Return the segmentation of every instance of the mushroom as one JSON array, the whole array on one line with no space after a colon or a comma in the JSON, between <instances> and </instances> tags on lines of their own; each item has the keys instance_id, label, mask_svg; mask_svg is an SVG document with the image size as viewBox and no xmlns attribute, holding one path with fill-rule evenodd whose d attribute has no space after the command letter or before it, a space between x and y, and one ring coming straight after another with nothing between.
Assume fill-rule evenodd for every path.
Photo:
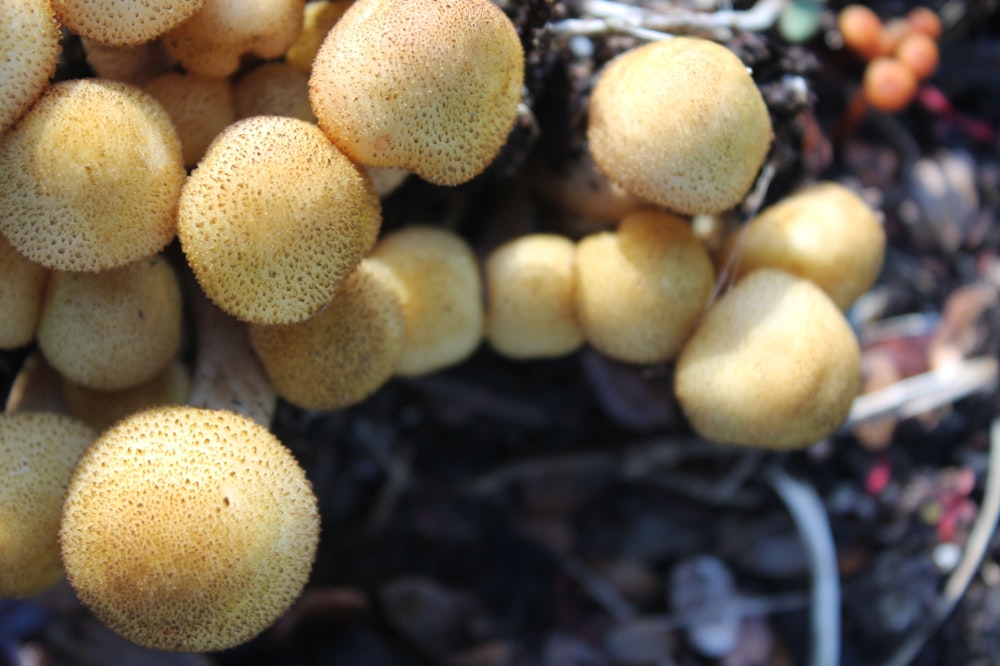
<instances>
[{"instance_id":1,"label":"mushroom","mask_svg":"<svg viewBox=\"0 0 1000 666\"><path fill-rule=\"evenodd\" d=\"M67 28L78 35L112 46L136 46L155 39L183 22L201 8L206 0L51 0L53 8L60 22Z\"/></svg>"},{"instance_id":2,"label":"mushroom","mask_svg":"<svg viewBox=\"0 0 1000 666\"><path fill-rule=\"evenodd\" d=\"M253 69L238 79L234 85L236 109L238 116L242 118L258 115L275 115L295 118L316 123L310 104L308 88L308 74L285 62L269 62Z\"/></svg>"},{"instance_id":3,"label":"mushroom","mask_svg":"<svg viewBox=\"0 0 1000 666\"><path fill-rule=\"evenodd\" d=\"M237 2L230 0L204 0L201 9L162 37L167 50L188 72L211 77L225 77L238 71L241 55L253 54L263 59L279 58L296 40L302 28L303 10L306 0L260 0Z\"/></svg>"},{"instance_id":4,"label":"mushroom","mask_svg":"<svg viewBox=\"0 0 1000 666\"><path fill-rule=\"evenodd\" d=\"M281 324L302 321L316 314L333 296L339 284L373 246L381 221L381 207L369 180L327 140L318 126L301 120L272 116L257 116L236 122L219 135L184 186L178 210L178 233L185 256L204 291L221 309L239 319L260 324Z\"/></svg>"},{"instance_id":5,"label":"mushroom","mask_svg":"<svg viewBox=\"0 0 1000 666\"><path fill-rule=\"evenodd\" d=\"M214 138L226 127L236 120L236 104L232 82L225 78L211 78L175 72L168 72L144 84L143 89L160 103L168 113L178 133L182 146L183 163L187 167L194 167L200 160Z\"/></svg>"},{"instance_id":6,"label":"mushroom","mask_svg":"<svg viewBox=\"0 0 1000 666\"><path fill-rule=\"evenodd\" d=\"M277 393L293 404L306 409L336 409L356 404L370 395L393 375L402 353L405 321L398 282L386 267L365 259L341 284L332 300L320 313L304 322L272 326L250 325L250 341Z\"/></svg>"},{"instance_id":7,"label":"mushroom","mask_svg":"<svg viewBox=\"0 0 1000 666\"><path fill-rule=\"evenodd\" d=\"M452 232L438 228L415 225L388 234L379 241L369 257L374 261L385 265L398 280L405 321L405 332L402 353L395 373L405 376L426 374L462 361L475 350L483 336L483 314L480 271L476 258L464 240Z\"/></svg>"},{"instance_id":8,"label":"mushroom","mask_svg":"<svg viewBox=\"0 0 1000 666\"><path fill-rule=\"evenodd\" d=\"M101 78L115 80L134 85L139 86L171 70L174 63L159 40L153 41L130 47L109 46L86 38L81 38L81 43L88 63L93 71Z\"/></svg>"},{"instance_id":9,"label":"mushroom","mask_svg":"<svg viewBox=\"0 0 1000 666\"><path fill-rule=\"evenodd\" d=\"M505 356L520 359L558 356L572 352L583 344L584 338L574 312L573 268L575 244L565 237L551 234L530 234L508 242L491 252L484 264L487 292L486 337L491 346Z\"/></svg>"},{"instance_id":10,"label":"mushroom","mask_svg":"<svg viewBox=\"0 0 1000 666\"><path fill-rule=\"evenodd\" d=\"M191 386L190 373L180 361L174 360L163 370L145 382L128 388L108 391L88 388L65 378L61 378L61 390L69 413L98 431L102 431L121 419L148 408L164 405L181 405L187 402Z\"/></svg>"},{"instance_id":11,"label":"mushroom","mask_svg":"<svg viewBox=\"0 0 1000 666\"><path fill-rule=\"evenodd\" d=\"M719 258L719 272L730 272L734 279L763 267L782 269L811 280L823 289L840 308L845 309L872 286L881 268L885 251L885 233L878 215L858 196L839 183L825 182L800 190L764 210L729 240Z\"/></svg>"},{"instance_id":12,"label":"mushroom","mask_svg":"<svg viewBox=\"0 0 1000 666\"><path fill-rule=\"evenodd\" d=\"M524 72L523 51L514 25L490 0L466 0L459 2L372 0L357 0L332 28L316 56L310 81L311 104L319 123L331 140L355 162L373 166L404 168L435 184L457 185L479 174L497 155L516 119Z\"/></svg>"},{"instance_id":13,"label":"mushroom","mask_svg":"<svg viewBox=\"0 0 1000 666\"><path fill-rule=\"evenodd\" d=\"M716 442L772 449L800 449L833 434L844 421L861 386L860 352L856 338L840 310L820 288L808 280L777 269L761 269L748 274L712 306L678 358L675 376L675 392L693 428L703 437Z\"/></svg>"},{"instance_id":14,"label":"mushroom","mask_svg":"<svg viewBox=\"0 0 1000 666\"><path fill-rule=\"evenodd\" d=\"M625 216L616 231L596 233L578 242L574 267L574 288L577 319L588 342L607 356L629 363L660 363L675 358L707 306L714 288L715 272L708 254L686 220L664 211L647 209Z\"/></svg>"},{"instance_id":15,"label":"mushroom","mask_svg":"<svg viewBox=\"0 0 1000 666\"><path fill-rule=\"evenodd\" d=\"M158 256L117 269L96 273L53 272L48 281L37 333L38 343L48 362L63 376L87 387L106 390L122 389L143 383L164 369L176 355L180 346L182 317L180 288L176 274L165 260Z\"/></svg>"},{"instance_id":16,"label":"mushroom","mask_svg":"<svg viewBox=\"0 0 1000 666\"><path fill-rule=\"evenodd\" d=\"M249 640L272 624L301 593L313 563L319 535L319 517L312 489L297 461L266 428L230 411L187 407L162 407L140 412L121 421L100 435L82 457L69 482L59 535L67 577L82 602L109 627L134 643L157 649L189 652L224 650Z\"/></svg>"},{"instance_id":17,"label":"mushroom","mask_svg":"<svg viewBox=\"0 0 1000 666\"><path fill-rule=\"evenodd\" d=\"M180 141L166 111L151 96L128 84L96 78L54 83L0 144L0 231L23 256L50 268L65 271L98 271L117 267L157 253L173 239L176 229L175 212L185 173L182 162Z\"/></svg>"},{"instance_id":18,"label":"mushroom","mask_svg":"<svg viewBox=\"0 0 1000 666\"><path fill-rule=\"evenodd\" d=\"M48 269L25 258L16 251L4 237L0 234L0 311L3 315L0 319L0 349L13 349L27 344L34 338L41 309L46 279L49 273Z\"/></svg>"},{"instance_id":19,"label":"mushroom","mask_svg":"<svg viewBox=\"0 0 1000 666\"><path fill-rule=\"evenodd\" d=\"M0 597L26 597L42 591L58 582L63 575L57 538L64 493L73 468L96 433L82 422L65 415L48 412L0 413Z\"/></svg>"},{"instance_id":20,"label":"mushroom","mask_svg":"<svg viewBox=\"0 0 1000 666\"><path fill-rule=\"evenodd\" d=\"M60 51L60 31L48 0L19 0L0 2L0 60L3 64L3 74L0 78L0 134L6 131L23 115L49 84L49 80L55 73Z\"/></svg>"},{"instance_id":21,"label":"mushroom","mask_svg":"<svg viewBox=\"0 0 1000 666\"><path fill-rule=\"evenodd\" d=\"M303 25L301 33L285 54L286 62L306 73L310 72L317 53L323 41L333 26L351 5L354 0L319 0L306 4L303 15Z\"/></svg>"},{"instance_id":22,"label":"mushroom","mask_svg":"<svg viewBox=\"0 0 1000 666\"><path fill-rule=\"evenodd\" d=\"M771 144L772 130L767 108L745 65L728 48L701 38L678 37L637 47L613 59L600 74L590 100L587 138L596 163L610 178L635 195L683 214L718 213L737 204L749 190Z\"/></svg>"}]
</instances>

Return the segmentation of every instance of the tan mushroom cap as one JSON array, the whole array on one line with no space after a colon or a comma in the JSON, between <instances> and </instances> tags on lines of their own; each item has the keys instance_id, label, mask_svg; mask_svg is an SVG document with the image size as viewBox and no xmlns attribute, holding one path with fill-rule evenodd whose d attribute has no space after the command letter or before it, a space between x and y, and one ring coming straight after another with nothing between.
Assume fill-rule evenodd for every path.
<instances>
[{"instance_id":1,"label":"tan mushroom cap","mask_svg":"<svg viewBox=\"0 0 1000 666\"><path fill-rule=\"evenodd\" d=\"M310 105L307 73L285 62L269 62L253 69L238 79L234 85L236 110L239 117L243 118L259 115L275 115L296 118L314 123L316 120Z\"/></svg>"},{"instance_id":2,"label":"tan mushroom cap","mask_svg":"<svg viewBox=\"0 0 1000 666\"><path fill-rule=\"evenodd\" d=\"M636 47L611 61L601 73L590 100L588 138L595 161L608 176L633 194L681 213L692 214L720 212L737 204L751 187L771 144L772 130L768 112L760 93L740 59L725 47L705 39L680 37Z\"/></svg>"},{"instance_id":3,"label":"tan mushroom cap","mask_svg":"<svg viewBox=\"0 0 1000 666\"><path fill-rule=\"evenodd\" d=\"M164 35L163 41L168 51L188 72L211 77L224 77L238 71L242 55L252 54L264 59L279 58L295 41L302 30L303 10L306 0L243 0L236 2L229 0L204 0L202 8L182 24Z\"/></svg>"},{"instance_id":4,"label":"tan mushroom cap","mask_svg":"<svg viewBox=\"0 0 1000 666\"><path fill-rule=\"evenodd\" d=\"M140 86L172 69L173 65L172 60L159 40L129 47L110 46L85 38L80 38L88 64L99 77Z\"/></svg>"},{"instance_id":5,"label":"tan mushroom cap","mask_svg":"<svg viewBox=\"0 0 1000 666\"><path fill-rule=\"evenodd\" d=\"M0 143L0 231L23 256L51 268L68 271L94 271L110 269L155 254L171 241L176 231L175 212L185 173L182 162L180 142L166 111L151 96L125 83L88 78L54 84Z\"/></svg>"},{"instance_id":6,"label":"tan mushroom cap","mask_svg":"<svg viewBox=\"0 0 1000 666\"><path fill-rule=\"evenodd\" d=\"M0 62L4 63L0 81L0 135L12 126L42 93L49 84L49 80L55 73L60 50L60 31L48 0L7 0L0 3Z\"/></svg>"},{"instance_id":7,"label":"tan mushroom cap","mask_svg":"<svg viewBox=\"0 0 1000 666\"><path fill-rule=\"evenodd\" d=\"M332 27L352 4L354 0L320 0L307 3L304 10L302 31L297 40L289 48L285 55L285 60L290 64L308 74L311 69L316 55L324 39Z\"/></svg>"},{"instance_id":8,"label":"tan mushroom cap","mask_svg":"<svg viewBox=\"0 0 1000 666\"><path fill-rule=\"evenodd\" d=\"M406 376L426 374L458 363L471 354L482 340L484 322L479 265L471 249L461 237L447 230L424 226L410 226L388 234L378 242L370 257L373 261L385 265L398 280L405 319L405 333L402 354L395 373Z\"/></svg>"},{"instance_id":9,"label":"tan mushroom cap","mask_svg":"<svg viewBox=\"0 0 1000 666\"><path fill-rule=\"evenodd\" d=\"M679 358L675 376L675 392L694 429L703 437L716 442L774 449L799 449L833 434L844 421L861 386L860 352L855 336L840 310L819 287L807 280L780 270L762 269L749 274L711 308Z\"/></svg>"},{"instance_id":10,"label":"tan mushroom cap","mask_svg":"<svg viewBox=\"0 0 1000 666\"><path fill-rule=\"evenodd\" d=\"M575 244L565 237L551 234L530 234L508 242L492 251L483 265L487 290L486 337L491 346L505 356L517 359L553 357L569 353L583 345L584 337L575 316L573 274Z\"/></svg>"},{"instance_id":11,"label":"tan mushroom cap","mask_svg":"<svg viewBox=\"0 0 1000 666\"><path fill-rule=\"evenodd\" d=\"M176 355L180 346L182 318L180 286L175 272L162 257L154 257L117 269L96 273L53 272L49 279L37 334L39 345L47 360L60 374L74 382L96 389L113 390L138 385L150 379L166 367Z\"/></svg>"},{"instance_id":12,"label":"tan mushroom cap","mask_svg":"<svg viewBox=\"0 0 1000 666\"><path fill-rule=\"evenodd\" d=\"M333 27L316 56L310 81L311 104L322 128L350 158L370 166L407 168L431 183L453 185L465 182L485 169L502 147L516 119L524 72L523 51L514 26L501 10L488 0L467 0L449 3L432 0L358 0Z\"/></svg>"},{"instance_id":13,"label":"tan mushroom cap","mask_svg":"<svg viewBox=\"0 0 1000 666\"><path fill-rule=\"evenodd\" d=\"M401 355L405 328L404 312L399 297L400 287L388 269L375 262L364 260L342 283L332 301L316 316L301 323L273 326L251 325L249 330L251 343L276 391L289 402L306 409L339 409L362 401L392 377Z\"/></svg>"},{"instance_id":14,"label":"tan mushroom cap","mask_svg":"<svg viewBox=\"0 0 1000 666\"><path fill-rule=\"evenodd\" d=\"M91 428L69 416L45 412L27 412L15 414L0 414L0 598L32 596L56 583L64 576L57 537L64 494L74 466L96 434Z\"/></svg>"},{"instance_id":15,"label":"tan mushroom cap","mask_svg":"<svg viewBox=\"0 0 1000 666\"><path fill-rule=\"evenodd\" d=\"M764 210L733 237L720 257L720 269L724 265L738 277L760 268L778 268L811 280L821 287L841 309L845 309L872 286L881 268L885 251L885 233L878 215L858 196L844 186L828 181L799 191Z\"/></svg>"},{"instance_id":16,"label":"tan mushroom cap","mask_svg":"<svg viewBox=\"0 0 1000 666\"><path fill-rule=\"evenodd\" d=\"M81 36L114 46L134 46L155 39L183 22L201 8L206 0L51 0L53 8L60 22L71 31Z\"/></svg>"},{"instance_id":17,"label":"tan mushroom cap","mask_svg":"<svg viewBox=\"0 0 1000 666\"><path fill-rule=\"evenodd\" d=\"M0 349L13 349L27 344L34 338L42 305L45 285L49 270L42 266L25 258L16 251L4 237L0 234L0 314Z\"/></svg>"},{"instance_id":18,"label":"tan mushroom cap","mask_svg":"<svg viewBox=\"0 0 1000 666\"><path fill-rule=\"evenodd\" d=\"M212 141L222 130L237 119L233 84L226 78L212 78L174 72L168 72L144 84L143 89L160 103L168 113L178 133L182 146L183 163L188 168L194 167L202 157Z\"/></svg>"},{"instance_id":19,"label":"tan mushroom cap","mask_svg":"<svg viewBox=\"0 0 1000 666\"><path fill-rule=\"evenodd\" d=\"M110 391L91 389L62 378L61 383L62 394L70 414L101 432L119 420L139 411L157 406L186 404L192 387L190 373L181 362L174 360L163 370L147 381L132 387Z\"/></svg>"},{"instance_id":20,"label":"tan mushroom cap","mask_svg":"<svg viewBox=\"0 0 1000 666\"><path fill-rule=\"evenodd\" d=\"M629 363L658 363L676 358L706 308L714 288L715 274L711 259L685 219L659 210L646 209L626 216L615 232L603 232L586 237L578 243L574 269L575 302L578 321L589 343L607 356Z\"/></svg>"},{"instance_id":21,"label":"tan mushroom cap","mask_svg":"<svg viewBox=\"0 0 1000 666\"><path fill-rule=\"evenodd\" d=\"M381 207L369 181L356 166L335 148L315 125L301 120L274 116L257 116L236 122L219 135L185 185L179 206L178 233L187 260L208 298L237 319L262 324L281 324L302 321L317 313L333 296L339 284L373 246L381 221Z\"/></svg>"},{"instance_id":22,"label":"tan mushroom cap","mask_svg":"<svg viewBox=\"0 0 1000 666\"><path fill-rule=\"evenodd\" d=\"M311 570L319 535L319 517L311 487L297 461L266 428L230 411L168 406L145 411L125 419L103 433L85 453L70 481L59 535L67 576L82 602L109 627L135 643L157 649L194 652L222 650L247 641L271 625L300 594Z\"/></svg>"}]
</instances>

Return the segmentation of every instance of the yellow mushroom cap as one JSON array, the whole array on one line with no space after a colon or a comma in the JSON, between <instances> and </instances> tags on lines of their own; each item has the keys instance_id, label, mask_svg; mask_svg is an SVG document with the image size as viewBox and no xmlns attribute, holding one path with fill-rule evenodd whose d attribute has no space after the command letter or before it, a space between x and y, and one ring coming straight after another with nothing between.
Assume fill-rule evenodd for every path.
<instances>
[{"instance_id":1,"label":"yellow mushroom cap","mask_svg":"<svg viewBox=\"0 0 1000 666\"><path fill-rule=\"evenodd\" d=\"M834 433L844 421L861 385L860 353L855 336L840 310L819 287L807 280L777 269L760 269L743 278L711 308L679 357L675 377L676 394L694 429L704 438L717 442L773 449L800 449Z\"/></svg>"},{"instance_id":2,"label":"yellow mushroom cap","mask_svg":"<svg viewBox=\"0 0 1000 666\"><path fill-rule=\"evenodd\" d=\"M240 320L265 324L291 323L309 318L332 298L338 285L372 247L381 222L381 207L368 178L329 142L317 126L298 119L259 115L236 122L219 135L183 188L178 215L178 234L186 257L206 295L222 309Z\"/></svg>"},{"instance_id":3,"label":"yellow mushroom cap","mask_svg":"<svg viewBox=\"0 0 1000 666\"><path fill-rule=\"evenodd\" d=\"M586 237L578 243L574 269L576 313L587 341L602 353L621 361L632 363L659 363L676 358L707 306L714 287L715 274L711 259L686 220L662 211L647 209L626 216L615 232L603 232Z\"/></svg>"},{"instance_id":4,"label":"yellow mushroom cap","mask_svg":"<svg viewBox=\"0 0 1000 666\"><path fill-rule=\"evenodd\" d=\"M22 255L47 267L69 271L97 271L117 267L157 253L175 236L175 210L185 174L182 162L180 142L166 111L151 96L128 84L97 79L65 81L51 86L0 145L0 231Z\"/></svg>"},{"instance_id":5,"label":"yellow mushroom cap","mask_svg":"<svg viewBox=\"0 0 1000 666\"><path fill-rule=\"evenodd\" d=\"M34 338L42 305L46 279L49 273L48 269L25 258L16 251L4 237L0 234L0 314L0 349L10 349L28 344Z\"/></svg>"},{"instance_id":6,"label":"yellow mushroom cap","mask_svg":"<svg viewBox=\"0 0 1000 666\"><path fill-rule=\"evenodd\" d=\"M402 354L395 372L406 377L429 373L460 362L473 352L482 339L484 319L481 290L481 279L477 260L471 249L461 237L447 230L423 226L411 226L388 234L380 240L370 255L371 259L386 266L398 280L405 319L405 332Z\"/></svg>"},{"instance_id":7,"label":"yellow mushroom cap","mask_svg":"<svg viewBox=\"0 0 1000 666\"><path fill-rule=\"evenodd\" d=\"M522 359L558 356L572 352L583 344L584 338L576 319L574 303L573 270L575 244L567 238L551 234L530 234L508 242L497 248L487 257L484 267L487 290L486 339L500 353L511 358Z\"/></svg>"},{"instance_id":8,"label":"yellow mushroom cap","mask_svg":"<svg viewBox=\"0 0 1000 666\"><path fill-rule=\"evenodd\" d=\"M287 63L281 62L269 62L255 68L237 80L234 86L236 110L239 117L243 118L259 115L273 115L291 117L315 123L315 117L310 106L307 73Z\"/></svg>"},{"instance_id":9,"label":"yellow mushroom cap","mask_svg":"<svg viewBox=\"0 0 1000 666\"><path fill-rule=\"evenodd\" d=\"M144 411L127 418L101 434L80 461L70 481L59 534L67 576L82 602L112 629L135 643L157 649L192 652L221 650L243 643L267 628L293 603L308 579L318 541L319 519L311 487L297 461L267 429L233 412L188 407L166 407Z\"/></svg>"},{"instance_id":10,"label":"yellow mushroom cap","mask_svg":"<svg viewBox=\"0 0 1000 666\"><path fill-rule=\"evenodd\" d=\"M300 323L271 326L251 325L249 331L251 343L276 391L289 402L306 409L336 409L356 404L370 395L393 375L402 351L405 321L396 278L384 266L365 259L342 283L332 301L317 316Z\"/></svg>"},{"instance_id":11,"label":"yellow mushroom cap","mask_svg":"<svg viewBox=\"0 0 1000 666\"><path fill-rule=\"evenodd\" d=\"M337 21L352 4L354 0L320 0L307 3L304 9L302 31L297 39L289 48L285 55L285 61L302 71L307 73L311 70L314 59L323 41L330 30Z\"/></svg>"},{"instance_id":12,"label":"yellow mushroom cap","mask_svg":"<svg viewBox=\"0 0 1000 666\"><path fill-rule=\"evenodd\" d=\"M0 77L0 135L12 126L42 93L49 84L49 80L55 73L60 50L60 31L48 0L6 0L0 3L0 60L3 64L3 71Z\"/></svg>"},{"instance_id":13,"label":"yellow mushroom cap","mask_svg":"<svg viewBox=\"0 0 1000 666\"><path fill-rule=\"evenodd\" d=\"M523 51L514 26L501 10L488 0L464 0L460 2L438 2L434 0L358 0L333 27L316 56L309 85L313 109L327 135L353 160L371 166L404 168L435 184L457 185L480 173L498 154L516 118L524 73Z\"/></svg>"},{"instance_id":14,"label":"yellow mushroom cap","mask_svg":"<svg viewBox=\"0 0 1000 666\"><path fill-rule=\"evenodd\" d=\"M25 412L0 414L0 597L26 597L40 592L59 581L63 574L57 538L63 499L73 468L96 433L83 423L66 415L44 412Z\"/></svg>"},{"instance_id":15,"label":"yellow mushroom cap","mask_svg":"<svg viewBox=\"0 0 1000 666\"><path fill-rule=\"evenodd\" d=\"M811 280L821 287L841 309L845 309L872 286L881 268L885 251L885 232L877 215L862 199L844 186L828 181L799 191L764 210L733 237L720 257L720 270L723 265L737 277L764 267L781 269Z\"/></svg>"},{"instance_id":16,"label":"yellow mushroom cap","mask_svg":"<svg viewBox=\"0 0 1000 666\"><path fill-rule=\"evenodd\" d=\"M163 257L154 257L117 269L96 273L53 272L49 279L37 334L39 345L47 360L60 374L74 382L93 388L111 390L138 385L150 379L167 366L177 353L180 345L182 319L180 286L176 274Z\"/></svg>"},{"instance_id":17,"label":"yellow mushroom cap","mask_svg":"<svg viewBox=\"0 0 1000 666\"><path fill-rule=\"evenodd\" d=\"M110 45L121 46L134 46L152 40L177 26L201 8L206 0L51 0L56 14L62 24L78 35Z\"/></svg>"},{"instance_id":18,"label":"yellow mushroom cap","mask_svg":"<svg viewBox=\"0 0 1000 666\"><path fill-rule=\"evenodd\" d=\"M590 100L588 138L595 161L608 176L633 194L684 214L720 212L737 204L750 189L768 151L773 136L769 116L761 94L740 59L724 46L699 38L678 37L637 47L612 60L601 73Z\"/></svg>"},{"instance_id":19,"label":"yellow mushroom cap","mask_svg":"<svg viewBox=\"0 0 1000 666\"><path fill-rule=\"evenodd\" d=\"M188 72L211 77L224 77L236 72L243 54L253 54L263 59L279 58L298 37L302 28L304 0L204 0L201 9L181 24L164 35L163 41L168 51Z\"/></svg>"},{"instance_id":20,"label":"yellow mushroom cap","mask_svg":"<svg viewBox=\"0 0 1000 666\"><path fill-rule=\"evenodd\" d=\"M236 106L233 85L227 78L212 78L174 72L168 72L144 84L143 89L160 103L168 113L178 133L182 146L183 163L187 167L194 167L202 157L213 139L226 127L236 120Z\"/></svg>"},{"instance_id":21,"label":"yellow mushroom cap","mask_svg":"<svg viewBox=\"0 0 1000 666\"><path fill-rule=\"evenodd\" d=\"M122 418L148 408L165 405L181 405L186 403L190 394L191 382L190 374L183 364L175 359L163 370L150 379L135 386L117 390L107 391L92 389L62 378L61 382L62 394L70 414L91 426L98 431L102 431Z\"/></svg>"}]
</instances>

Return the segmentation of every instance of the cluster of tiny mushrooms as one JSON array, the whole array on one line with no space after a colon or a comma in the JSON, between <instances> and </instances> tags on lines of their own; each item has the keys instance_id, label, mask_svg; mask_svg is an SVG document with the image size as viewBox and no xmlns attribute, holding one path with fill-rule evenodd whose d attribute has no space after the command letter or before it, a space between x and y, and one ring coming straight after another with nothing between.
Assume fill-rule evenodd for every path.
<instances>
[{"instance_id":1,"label":"cluster of tiny mushrooms","mask_svg":"<svg viewBox=\"0 0 1000 666\"><path fill-rule=\"evenodd\" d=\"M112 629L140 644L165 650L206 651L230 648L259 634L287 609L307 582L319 537L317 504L301 467L265 426L227 409L188 405L189 377L177 358L182 336L182 290L177 269L159 254L175 237L204 295L242 327L278 395L302 408L328 410L358 403L394 375L417 376L459 363L485 339L498 353L517 360L561 356L588 344L612 358L632 364L674 363L676 395L693 429L708 441L778 449L800 448L832 434L844 420L860 385L859 348L842 311L875 281L885 249L880 219L855 193L836 183L815 184L759 213L711 257L688 216L718 214L740 203L752 186L773 141L768 110L746 67L729 49L707 38L680 36L635 47L611 61L600 74L590 98L587 159L596 163L618 210L618 225L576 240L554 234L530 234L498 246L481 265L464 238L442 228L420 224L380 236L380 197L409 173L443 187L467 182L493 161L518 117L524 74L523 49L511 20L490 0L358 0L354 2L179 0L4 0L0 16L0 348L16 348L32 342L60 376L69 413L9 411L0 416L0 596L31 596L66 576L84 604ZM98 78L53 82L63 29L79 35ZM247 53L266 63L232 80Z\"/></svg>"}]
</instances>

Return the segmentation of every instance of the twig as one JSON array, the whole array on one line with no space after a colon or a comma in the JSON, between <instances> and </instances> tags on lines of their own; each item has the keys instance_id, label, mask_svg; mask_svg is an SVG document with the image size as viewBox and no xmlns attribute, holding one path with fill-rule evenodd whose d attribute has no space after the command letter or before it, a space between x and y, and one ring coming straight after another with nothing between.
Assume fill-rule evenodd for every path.
<instances>
[{"instance_id":1,"label":"twig","mask_svg":"<svg viewBox=\"0 0 1000 666\"><path fill-rule=\"evenodd\" d=\"M908 418L931 411L973 394L989 391L996 387L998 376L998 363L994 357L980 357L962 361L941 369L920 374L897 382L883 389L859 396L854 402L843 429L849 429L859 424L890 415L900 418Z\"/></svg>"},{"instance_id":2,"label":"twig","mask_svg":"<svg viewBox=\"0 0 1000 666\"><path fill-rule=\"evenodd\" d=\"M609 0L583 0L582 13L591 18L565 19L551 25L551 29L556 36L567 36L602 34L613 32L622 32L646 39L654 40L669 37L674 33L708 32L721 39L728 39L733 31L760 32L773 26L787 0L759 0L752 9L738 11L728 10L719 10L712 12L699 12L680 10L668 12L662 12Z\"/></svg>"},{"instance_id":3,"label":"twig","mask_svg":"<svg viewBox=\"0 0 1000 666\"><path fill-rule=\"evenodd\" d=\"M936 605L930 621L909 636L887 662L885 666L906 666L912 662L928 640L949 616L965 593L973 577L980 567L1000 518L1000 417L992 422L990 432L989 464L984 495L979 514L970 533L960 562L950 576Z\"/></svg>"},{"instance_id":4,"label":"twig","mask_svg":"<svg viewBox=\"0 0 1000 666\"><path fill-rule=\"evenodd\" d=\"M838 666L840 655L840 588L834 544L827 515L820 499L812 487L789 476L775 465L767 469L766 476L772 487L785 503L796 525L810 560L812 601L811 610L811 643L810 666Z\"/></svg>"},{"instance_id":5,"label":"twig","mask_svg":"<svg viewBox=\"0 0 1000 666\"><path fill-rule=\"evenodd\" d=\"M591 598L596 602L617 622L627 622L636 619L638 614L635 608L623 598L613 586L605 580L591 572L583 563L573 557L565 557L559 559L563 570L581 585Z\"/></svg>"}]
</instances>

